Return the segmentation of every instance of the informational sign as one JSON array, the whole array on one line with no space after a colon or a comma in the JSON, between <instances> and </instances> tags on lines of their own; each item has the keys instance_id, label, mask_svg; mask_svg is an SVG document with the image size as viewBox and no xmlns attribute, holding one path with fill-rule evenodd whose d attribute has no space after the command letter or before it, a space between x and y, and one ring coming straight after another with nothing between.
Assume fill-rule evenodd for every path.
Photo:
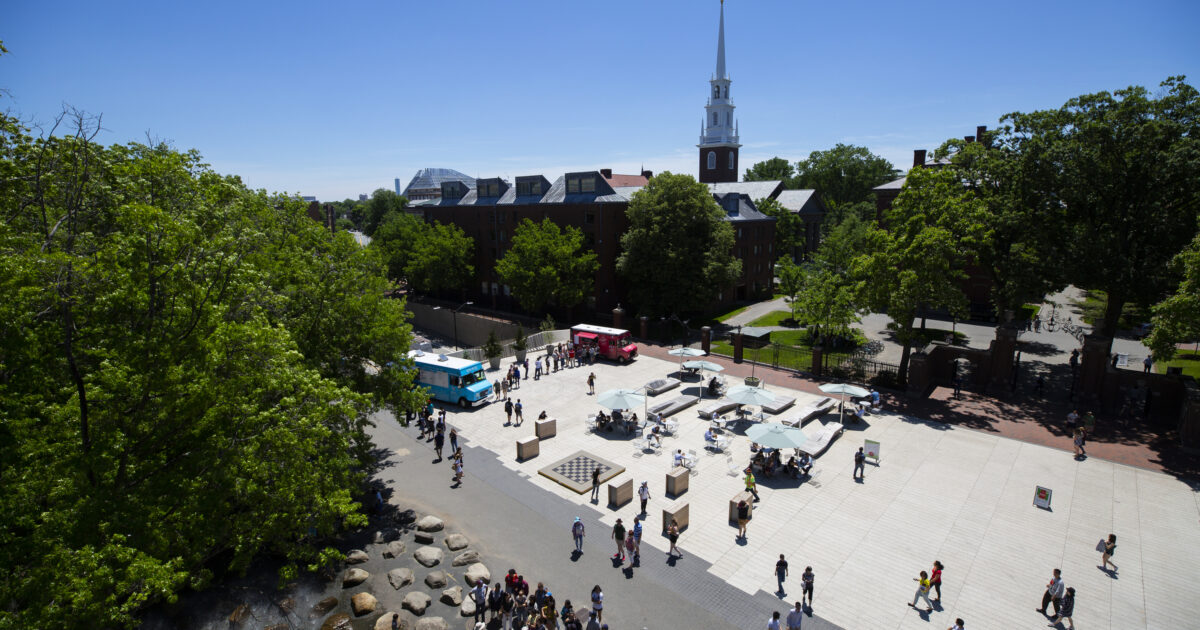
<instances>
[{"instance_id":1,"label":"informational sign","mask_svg":"<svg viewBox=\"0 0 1200 630\"><path fill-rule=\"evenodd\" d=\"M866 440L864 442L864 450L865 458L869 458L874 459L876 464L879 464L880 454L880 444L878 441Z\"/></svg>"},{"instance_id":2,"label":"informational sign","mask_svg":"<svg viewBox=\"0 0 1200 630\"><path fill-rule=\"evenodd\" d=\"M1033 504L1037 507L1048 510L1051 509L1052 490L1041 486L1036 486Z\"/></svg>"}]
</instances>

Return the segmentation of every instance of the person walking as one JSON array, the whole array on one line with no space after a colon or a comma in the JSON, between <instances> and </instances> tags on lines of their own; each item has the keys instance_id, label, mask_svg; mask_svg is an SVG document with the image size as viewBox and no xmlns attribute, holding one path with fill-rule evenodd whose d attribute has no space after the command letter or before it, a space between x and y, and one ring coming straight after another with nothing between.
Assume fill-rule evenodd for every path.
<instances>
[{"instance_id":1,"label":"person walking","mask_svg":"<svg viewBox=\"0 0 1200 630\"><path fill-rule=\"evenodd\" d=\"M756 490L756 480L751 468L746 468L745 473L744 482L745 490L753 495L755 503L761 500Z\"/></svg>"},{"instance_id":2,"label":"person walking","mask_svg":"<svg viewBox=\"0 0 1200 630\"><path fill-rule=\"evenodd\" d=\"M578 516L575 518L571 528L572 534L575 544L576 551L582 553L583 549L583 542L585 534L585 527Z\"/></svg>"},{"instance_id":3,"label":"person walking","mask_svg":"<svg viewBox=\"0 0 1200 630\"><path fill-rule=\"evenodd\" d=\"M859 447L857 451L854 455L854 470L853 479L865 479L865 456L863 447Z\"/></svg>"},{"instance_id":4,"label":"person walking","mask_svg":"<svg viewBox=\"0 0 1200 630\"><path fill-rule=\"evenodd\" d=\"M1088 411L1083 418L1084 438L1084 442L1093 436L1096 423L1096 419L1092 411Z\"/></svg>"},{"instance_id":5,"label":"person walking","mask_svg":"<svg viewBox=\"0 0 1200 630\"><path fill-rule=\"evenodd\" d=\"M738 539L744 539L746 536L746 529L750 514L749 505L745 500L740 500L737 505Z\"/></svg>"},{"instance_id":6,"label":"person walking","mask_svg":"<svg viewBox=\"0 0 1200 630\"><path fill-rule=\"evenodd\" d=\"M594 469L592 476L592 489L591 496L592 500L597 501L599 497L600 477L601 469L598 467Z\"/></svg>"},{"instance_id":7,"label":"person walking","mask_svg":"<svg viewBox=\"0 0 1200 630\"><path fill-rule=\"evenodd\" d=\"M613 557L614 559L618 559L623 562L625 558L623 545L626 533L626 529L623 524L622 519L618 518L613 528L611 537L616 543L617 552Z\"/></svg>"},{"instance_id":8,"label":"person walking","mask_svg":"<svg viewBox=\"0 0 1200 630\"><path fill-rule=\"evenodd\" d=\"M596 378L594 373L590 373L587 379L587 384L589 388L588 395L595 395L595 382Z\"/></svg>"},{"instance_id":9,"label":"person walking","mask_svg":"<svg viewBox=\"0 0 1200 630\"><path fill-rule=\"evenodd\" d=\"M788 564L785 558L784 554L780 554L775 567L775 572L777 579L779 598L786 596L786 592L784 588L784 582L788 575Z\"/></svg>"},{"instance_id":10,"label":"person walking","mask_svg":"<svg viewBox=\"0 0 1200 630\"><path fill-rule=\"evenodd\" d=\"M955 625L951 626L946 630L965 630L965 623L962 618L956 618Z\"/></svg>"},{"instance_id":11,"label":"person walking","mask_svg":"<svg viewBox=\"0 0 1200 630\"><path fill-rule=\"evenodd\" d=\"M807 602L810 608L812 607L813 596L815 575L811 566L806 566L805 570L801 577L803 586L801 601L803 601L807 596Z\"/></svg>"},{"instance_id":12,"label":"person walking","mask_svg":"<svg viewBox=\"0 0 1200 630\"><path fill-rule=\"evenodd\" d=\"M936 593L936 597L932 599L935 602L940 603L941 599L941 594L942 574L944 567L941 562L935 559L930 576L930 582L931 586Z\"/></svg>"},{"instance_id":13,"label":"person walking","mask_svg":"<svg viewBox=\"0 0 1200 630\"><path fill-rule=\"evenodd\" d=\"M771 619L768 620L767 626L767 630L781 630L780 619L780 614L778 611L774 611L772 615Z\"/></svg>"},{"instance_id":14,"label":"person walking","mask_svg":"<svg viewBox=\"0 0 1200 630\"><path fill-rule=\"evenodd\" d=\"M597 621L602 623L603 601L604 597L600 585L595 585L591 592L592 609Z\"/></svg>"},{"instance_id":15,"label":"person walking","mask_svg":"<svg viewBox=\"0 0 1200 630\"><path fill-rule=\"evenodd\" d=\"M1144 373L1150 373L1152 368L1153 361L1152 357L1148 355L1143 359Z\"/></svg>"},{"instance_id":16,"label":"person walking","mask_svg":"<svg viewBox=\"0 0 1200 630\"><path fill-rule=\"evenodd\" d=\"M632 569L635 563L636 557L636 547L637 545L634 532L631 530L627 532L624 543L625 554L629 562L629 568Z\"/></svg>"},{"instance_id":17,"label":"person walking","mask_svg":"<svg viewBox=\"0 0 1200 630\"><path fill-rule=\"evenodd\" d=\"M927 572L921 571L918 578L913 579L919 583L913 601L907 604L912 608L916 608L916 603L919 599L924 598L926 605L926 613L931 613L933 609L928 595L930 588L930 584Z\"/></svg>"},{"instance_id":18,"label":"person walking","mask_svg":"<svg viewBox=\"0 0 1200 630\"><path fill-rule=\"evenodd\" d=\"M634 539L634 557L633 562L640 564L640 543L642 538L643 528L640 517L635 515L634 521L634 525L631 533Z\"/></svg>"},{"instance_id":19,"label":"person walking","mask_svg":"<svg viewBox=\"0 0 1200 630\"><path fill-rule=\"evenodd\" d=\"M1052 572L1052 577L1046 587L1039 610L1044 616L1048 616L1046 609L1047 605L1053 604L1056 616L1060 611L1061 601L1064 591L1064 585L1061 576L1061 570L1056 568Z\"/></svg>"},{"instance_id":20,"label":"person walking","mask_svg":"<svg viewBox=\"0 0 1200 630\"><path fill-rule=\"evenodd\" d=\"M1084 447L1084 430L1080 427L1074 430L1074 434L1072 440L1075 459L1080 460L1087 456Z\"/></svg>"},{"instance_id":21,"label":"person walking","mask_svg":"<svg viewBox=\"0 0 1200 630\"><path fill-rule=\"evenodd\" d=\"M463 478L463 462L461 450L456 451L454 459L452 463L452 469L455 473L452 479L455 485L461 485Z\"/></svg>"},{"instance_id":22,"label":"person walking","mask_svg":"<svg viewBox=\"0 0 1200 630\"><path fill-rule=\"evenodd\" d=\"M535 375L534 380L539 380L542 374L542 360L540 357L535 360Z\"/></svg>"},{"instance_id":23,"label":"person walking","mask_svg":"<svg viewBox=\"0 0 1200 630\"><path fill-rule=\"evenodd\" d=\"M676 545L679 537L679 527L676 519L672 518L667 530L668 537L670 545L668 553L668 556L677 555L682 558L682 554L678 549Z\"/></svg>"},{"instance_id":24,"label":"person walking","mask_svg":"<svg viewBox=\"0 0 1200 630\"><path fill-rule=\"evenodd\" d=\"M648 481L643 481L639 488L638 492L640 500L640 514L645 516L648 502L650 498L650 492L648 486Z\"/></svg>"},{"instance_id":25,"label":"person walking","mask_svg":"<svg viewBox=\"0 0 1200 630\"><path fill-rule=\"evenodd\" d=\"M1111 556L1115 553L1116 543L1116 538L1115 534L1109 534L1107 541L1102 541L1102 570L1107 569L1108 565L1112 564L1112 569L1114 573L1117 571L1117 565L1111 562Z\"/></svg>"},{"instance_id":26,"label":"person walking","mask_svg":"<svg viewBox=\"0 0 1200 630\"><path fill-rule=\"evenodd\" d=\"M786 619L786 626L787 630L801 630L802 622L804 614L801 601L796 601L794 609L790 611Z\"/></svg>"},{"instance_id":27,"label":"person walking","mask_svg":"<svg viewBox=\"0 0 1200 630\"><path fill-rule=\"evenodd\" d=\"M509 379L500 380L500 387L502 391L503 400L508 400L509 388Z\"/></svg>"},{"instance_id":28,"label":"person walking","mask_svg":"<svg viewBox=\"0 0 1200 630\"><path fill-rule=\"evenodd\" d=\"M434 442L434 446L437 457L437 461L439 462L443 460L442 451L444 446L445 436L441 430L438 430L435 435Z\"/></svg>"},{"instance_id":29,"label":"person walking","mask_svg":"<svg viewBox=\"0 0 1200 630\"><path fill-rule=\"evenodd\" d=\"M509 426L512 424L513 402L510 398L505 402L504 409L506 415L506 419L505 426Z\"/></svg>"},{"instance_id":30,"label":"person walking","mask_svg":"<svg viewBox=\"0 0 1200 630\"><path fill-rule=\"evenodd\" d=\"M1068 629L1074 630L1073 621L1073 609L1075 601L1075 590L1072 586L1065 589L1065 593L1055 615L1051 620L1050 627L1056 626L1065 619L1068 623Z\"/></svg>"},{"instance_id":31,"label":"person walking","mask_svg":"<svg viewBox=\"0 0 1200 630\"><path fill-rule=\"evenodd\" d=\"M514 406L514 411L516 419L515 426L520 426L523 422L523 405L520 399L518 399Z\"/></svg>"},{"instance_id":32,"label":"person walking","mask_svg":"<svg viewBox=\"0 0 1200 630\"><path fill-rule=\"evenodd\" d=\"M455 428L450 428L449 439L452 453L456 453L459 451L458 442L458 434Z\"/></svg>"}]
</instances>

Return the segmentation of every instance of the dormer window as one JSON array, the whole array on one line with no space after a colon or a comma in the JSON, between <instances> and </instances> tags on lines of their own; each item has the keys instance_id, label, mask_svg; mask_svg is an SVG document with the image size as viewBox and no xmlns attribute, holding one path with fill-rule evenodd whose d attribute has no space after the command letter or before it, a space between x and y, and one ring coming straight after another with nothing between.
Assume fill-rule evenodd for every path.
<instances>
[{"instance_id":1,"label":"dormer window","mask_svg":"<svg viewBox=\"0 0 1200 630\"><path fill-rule=\"evenodd\" d=\"M580 190L584 193L594 193L596 190L596 184L594 176L585 176L580 179Z\"/></svg>"},{"instance_id":2,"label":"dormer window","mask_svg":"<svg viewBox=\"0 0 1200 630\"><path fill-rule=\"evenodd\" d=\"M540 181L519 181L517 184L517 196L525 196L540 195L542 194L541 183Z\"/></svg>"},{"instance_id":3,"label":"dormer window","mask_svg":"<svg viewBox=\"0 0 1200 630\"><path fill-rule=\"evenodd\" d=\"M580 182L578 178L567 178L567 194L578 194L580 187Z\"/></svg>"}]
</instances>

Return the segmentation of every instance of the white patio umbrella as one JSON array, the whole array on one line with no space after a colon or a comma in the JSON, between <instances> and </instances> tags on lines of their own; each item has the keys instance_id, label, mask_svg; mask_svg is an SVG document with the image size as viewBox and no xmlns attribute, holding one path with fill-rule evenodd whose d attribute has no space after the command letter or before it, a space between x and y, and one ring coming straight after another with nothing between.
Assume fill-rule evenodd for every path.
<instances>
[{"instance_id":1,"label":"white patio umbrella","mask_svg":"<svg viewBox=\"0 0 1200 630\"><path fill-rule=\"evenodd\" d=\"M841 422L844 414L844 404L846 395L857 397L863 397L871 395L869 391L861 387L853 385L841 383L829 383L818 386L820 390L826 393L837 394L842 394L842 399L839 408L839 422Z\"/></svg>"},{"instance_id":2,"label":"white patio umbrella","mask_svg":"<svg viewBox=\"0 0 1200 630\"><path fill-rule=\"evenodd\" d=\"M744 385L732 387L726 394L726 397L740 404L755 405L761 406L775 401L775 395L763 388Z\"/></svg>"},{"instance_id":3,"label":"white patio umbrella","mask_svg":"<svg viewBox=\"0 0 1200 630\"><path fill-rule=\"evenodd\" d=\"M747 438L760 445L776 449L791 448L798 448L804 445L808 437L799 429L776 423L764 423L755 425L746 431Z\"/></svg>"},{"instance_id":4,"label":"white patio umbrella","mask_svg":"<svg viewBox=\"0 0 1200 630\"><path fill-rule=\"evenodd\" d=\"M645 403L645 396L639 393L635 390L627 389L613 389L601 393L596 400L598 404L613 410L624 410L631 409L637 406Z\"/></svg>"},{"instance_id":5,"label":"white patio umbrella","mask_svg":"<svg viewBox=\"0 0 1200 630\"><path fill-rule=\"evenodd\" d=\"M680 366L679 370L682 375L682 365L683 357L692 357L705 356L705 351L685 346L668 351L668 354L680 357Z\"/></svg>"},{"instance_id":6,"label":"white patio umbrella","mask_svg":"<svg viewBox=\"0 0 1200 630\"><path fill-rule=\"evenodd\" d=\"M689 369L696 369L706 371L719 372L724 370L723 366L704 360L695 360L691 361L682 362L681 367ZM703 399L704 387L703 380L700 387L700 398Z\"/></svg>"}]
</instances>

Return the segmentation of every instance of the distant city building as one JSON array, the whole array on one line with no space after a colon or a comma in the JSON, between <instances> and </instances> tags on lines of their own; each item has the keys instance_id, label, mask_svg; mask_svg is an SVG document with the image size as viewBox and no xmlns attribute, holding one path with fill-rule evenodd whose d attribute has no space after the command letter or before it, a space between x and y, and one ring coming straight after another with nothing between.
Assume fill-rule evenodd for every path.
<instances>
[{"instance_id":1,"label":"distant city building","mask_svg":"<svg viewBox=\"0 0 1200 630\"><path fill-rule=\"evenodd\" d=\"M318 201L317 200L316 196L302 196L302 200L308 202Z\"/></svg>"},{"instance_id":2,"label":"distant city building","mask_svg":"<svg viewBox=\"0 0 1200 630\"><path fill-rule=\"evenodd\" d=\"M400 179L395 177L394 182L394 190L397 195L401 195Z\"/></svg>"},{"instance_id":3,"label":"distant city building","mask_svg":"<svg viewBox=\"0 0 1200 630\"><path fill-rule=\"evenodd\" d=\"M364 193L358 195L359 202L360 201L366 201L369 199L369 195Z\"/></svg>"},{"instance_id":4,"label":"distant city building","mask_svg":"<svg viewBox=\"0 0 1200 630\"><path fill-rule=\"evenodd\" d=\"M415 201L441 198L442 184L448 182L460 182L468 189L473 189L475 185L475 179L455 170L446 168L426 168L419 171L409 183L402 193L409 201Z\"/></svg>"}]
</instances>

